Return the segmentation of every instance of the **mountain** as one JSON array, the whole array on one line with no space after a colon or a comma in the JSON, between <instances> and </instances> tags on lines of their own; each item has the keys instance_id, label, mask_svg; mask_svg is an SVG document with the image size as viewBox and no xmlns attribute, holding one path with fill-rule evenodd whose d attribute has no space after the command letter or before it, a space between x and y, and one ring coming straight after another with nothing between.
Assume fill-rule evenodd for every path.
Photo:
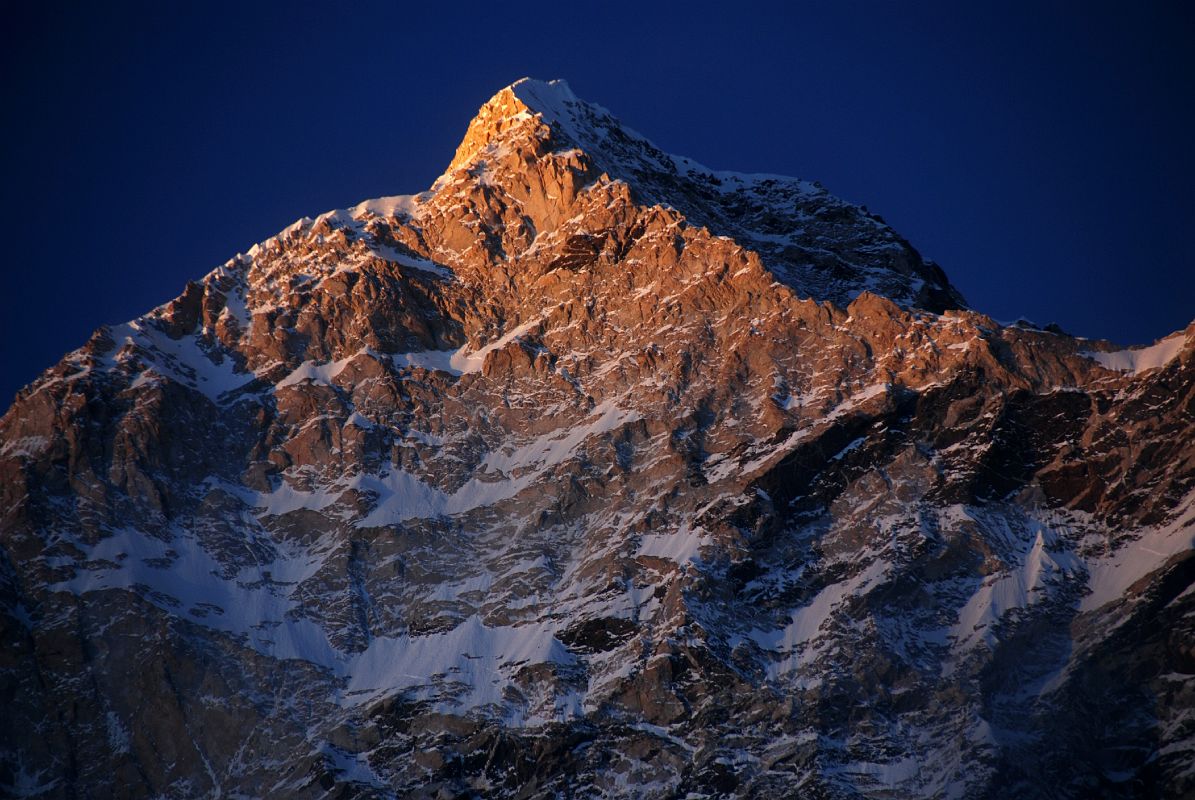
<instances>
[{"instance_id":1,"label":"mountain","mask_svg":"<svg viewBox=\"0 0 1195 800\"><path fill-rule=\"evenodd\" d=\"M944 274L878 218L801 179L717 172L664 152L558 82L521 81L500 91L477 113L445 174L428 190L305 218L187 286L177 298L124 325L105 327L21 392L0 423L0 792L19 797L1122 797L1195 796L1195 323L1149 347L1125 349L972 312Z\"/></svg>"}]
</instances>

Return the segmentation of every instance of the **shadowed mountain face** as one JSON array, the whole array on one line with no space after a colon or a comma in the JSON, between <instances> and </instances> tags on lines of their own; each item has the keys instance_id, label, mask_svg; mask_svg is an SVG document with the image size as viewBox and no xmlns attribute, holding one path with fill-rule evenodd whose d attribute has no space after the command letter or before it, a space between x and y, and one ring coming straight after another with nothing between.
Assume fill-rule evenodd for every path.
<instances>
[{"instance_id":1,"label":"shadowed mountain face","mask_svg":"<svg viewBox=\"0 0 1195 800\"><path fill-rule=\"evenodd\" d=\"M104 328L20 393L0 429L0 794L47 797L285 796L290 797L1185 797L1195 784L1195 325L1149 347L1127 350L1028 327L1005 327L967 308L947 277L879 219L803 180L719 172L662 152L559 82L518 81L480 109L446 173L422 195L383 198L300 221L188 286L178 298L125 325Z\"/></svg>"}]
</instances>

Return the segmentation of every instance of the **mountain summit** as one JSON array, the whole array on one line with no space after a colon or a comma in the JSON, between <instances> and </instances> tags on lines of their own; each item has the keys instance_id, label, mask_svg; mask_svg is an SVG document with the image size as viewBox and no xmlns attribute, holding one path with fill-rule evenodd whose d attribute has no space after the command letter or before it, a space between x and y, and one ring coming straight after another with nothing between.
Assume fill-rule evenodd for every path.
<instances>
[{"instance_id":1,"label":"mountain summit","mask_svg":"<svg viewBox=\"0 0 1195 800\"><path fill-rule=\"evenodd\" d=\"M844 305L864 290L882 294L900 304L938 311L965 307L962 297L937 266L927 262L907 243L878 218L857 207L838 200L813 183L776 175L756 175L714 171L689 159L664 153L641 135L623 125L605 108L579 100L564 81L521 80L495 94L477 113L445 176L505 160L513 176L526 164L539 163L555 154L577 159L572 168L587 176L603 175L627 183L637 203L662 205L678 210L690 224L704 226L716 235L731 237L762 255L775 275L802 294ZM543 199L556 202L558 194Z\"/></svg>"},{"instance_id":2,"label":"mountain summit","mask_svg":"<svg viewBox=\"0 0 1195 800\"><path fill-rule=\"evenodd\" d=\"M566 82L559 80L546 82L525 78L501 90L484 105L470 124L464 138L448 168L448 173L471 162L489 145L518 122L537 116L542 123L550 126L553 122L570 128L573 118L567 106L581 106L581 102L573 93Z\"/></svg>"},{"instance_id":3,"label":"mountain summit","mask_svg":"<svg viewBox=\"0 0 1195 800\"><path fill-rule=\"evenodd\" d=\"M4 795L48 797L774 797L1128 797L1195 793L1195 557L1195 325L1147 347L1123 348L1022 325L1004 326L968 308L943 274L879 219L800 179L713 171L661 150L558 82L522 80L498 92L476 115L446 172L424 193L383 198L301 220L187 286L177 298L123 325L106 326L22 391L0 424L0 780Z\"/></svg>"}]
</instances>

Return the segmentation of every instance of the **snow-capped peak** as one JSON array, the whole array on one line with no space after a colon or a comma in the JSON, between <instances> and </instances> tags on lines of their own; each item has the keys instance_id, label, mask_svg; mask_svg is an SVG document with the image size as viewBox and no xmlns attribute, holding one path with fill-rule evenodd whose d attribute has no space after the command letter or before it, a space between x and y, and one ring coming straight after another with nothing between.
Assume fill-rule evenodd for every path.
<instances>
[{"instance_id":1,"label":"snow-capped peak","mask_svg":"<svg viewBox=\"0 0 1195 800\"><path fill-rule=\"evenodd\" d=\"M565 104L581 102L572 91L568 83L562 79L543 81L528 77L524 77L505 88L512 92L531 112L543 114L545 117L554 116L566 111Z\"/></svg>"}]
</instances>

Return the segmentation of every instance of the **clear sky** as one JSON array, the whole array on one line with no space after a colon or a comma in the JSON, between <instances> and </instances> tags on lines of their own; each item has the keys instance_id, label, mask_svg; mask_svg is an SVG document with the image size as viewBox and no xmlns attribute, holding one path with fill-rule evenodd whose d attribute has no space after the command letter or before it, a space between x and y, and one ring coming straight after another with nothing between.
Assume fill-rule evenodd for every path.
<instances>
[{"instance_id":1,"label":"clear sky","mask_svg":"<svg viewBox=\"0 0 1195 800\"><path fill-rule=\"evenodd\" d=\"M1022 315L1081 335L1139 344L1185 326L1195 315L1195 152L1195 14L1190 3L715 3L422 3L196 3L180 13L173 3L24 4L8 7L0 31L0 194L5 228L0 295L0 410L18 389L105 323L123 322L179 294L185 284L299 218L378 196L423 191L446 166L473 112L496 90L522 76L568 79L577 95L603 105L665 149L717 168L782 173L820 181L832 192L879 213L928 257L940 263L974 308L1006 321Z\"/></svg>"}]
</instances>

